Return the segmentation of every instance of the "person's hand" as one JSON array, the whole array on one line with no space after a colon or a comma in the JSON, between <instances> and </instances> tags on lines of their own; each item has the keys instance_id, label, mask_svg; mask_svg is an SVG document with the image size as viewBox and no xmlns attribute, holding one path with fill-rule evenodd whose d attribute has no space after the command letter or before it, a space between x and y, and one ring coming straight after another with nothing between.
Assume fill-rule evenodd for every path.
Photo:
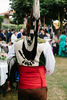
<instances>
[{"instance_id":1,"label":"person's hand","mask_svg":"<svg viewBox=\"0 0 67 100\"><path fill-rule=\"evenodd\" d=\"M27 36L22 36L21 38L23 39Z\"/></svg>"},{"instance_id":2,"label":"person's hand","mask_svg":"<svg viewBox=\"0 0 67 100\"><path fill-rule=\"evenodd\" d=\"M59 44L61 40L58 40L58 44Z\"/></svg>"},{"instance_id":3,"label":"person's hand","mask_svg":"<svg viewBox=\"0 0 67 100\"><path fill-rule=\"evenodd\" d=\"M6 38L6 35L3 36Z\"/></svg>"},{"instance_id":4,"label":"person's hand","mask_svg":"<svg viewBox=\"0 0 67 100\"><path fill-rule=\"evenodd\" d=\"M10 46L11 46L11 41L7 44Z\"/></svg>"}]
</instances>

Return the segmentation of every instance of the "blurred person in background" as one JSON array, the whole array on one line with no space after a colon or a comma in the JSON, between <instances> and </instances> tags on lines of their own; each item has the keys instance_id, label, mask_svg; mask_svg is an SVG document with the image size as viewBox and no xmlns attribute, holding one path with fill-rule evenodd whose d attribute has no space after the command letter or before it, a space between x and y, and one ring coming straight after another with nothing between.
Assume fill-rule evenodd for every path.
<instances>
[{"instance_id":1,"label":"blurred person in background","mask_svg":"<svg viewBox=\"0 0 67 100\"><path fill-rule=\"evenodd\" d=\"M53 52L54 55L58 55L58 48L59 50L58 43L58 38L57 33L54 33L52 40L51 44L52 42Z\"/></svg>"},{"instance_id":2,"label":"blurred person in background","mask_svg":"<svg viewBox=\"0 0 67 100\"><path fill-rule=\"evenodd\" d=\"M15 29L12 29L11 31L12 35L15 31Z\"/></svg>"},{"instance_id":3,"label":"blurred person in background","mask_svg":"<svg viewBox=\"0 0 67 100\"><path fill-rule=\"evenodd\" d=\"M65 49L66 43L66 38L65 31L63 31L59 37L59 42L58 40L59 46L59 53L58 51L59 56L62 56L62 51L66 50Z\"/></svg>"},{"instance_id":4,"label":"blurred person in background","mask_svg":"<svg viewBox=\"0 0 67 100\"><path fill-rule=\"evenodd\" d=\"M1 34L1 29L0 32L0 41L2 41Z\"/></svg>"},{"instance_id":5,"label":"blurred person in background","mask_svg":"<svg viewBox=\"0 0 67 100\"><path fill-rule=\"evenodd\" d=\"M41 33L40 31L39 37L43 39L48 37L46 33L44 28L41 28Z\"/></svg>"},{"instance_id":6,"label":"blurred person in background","mask_svg":"<svg viewBox=\"0 0 67 100\"><path fill-rule=\"evenodd\" d=\"M23 35L24 29L20 29L20 32L18 32L17 37L17 38L21 38Z\"/></svg>"},{"instance_id":7,"label":"blurred person in background","mask_svg":"<svg viewBox=\"0 0 67 100\"><path fill-rule=\"evenodd\" d=\"M2 41L6 41L6 39L5 30L1 30L0 37Z\"/></svg>"},{"instance_id":8,"label":"blurred person in background","mask_svg":"<svg viewBox=\"0 0 67 100\"><path fill-rule=\"evenodd\" d=\"M11 37L11 43L13 44L17 39L17 32L14 32Z\"/></svg>"},{"instance_id":9,"label":"blurred person in background","mask_svg":"<svg viewBox=\"0 0 67 100\"><path fill-rule=\"evenodd\" d=\"M8 31L6 34L6 39L7 43L9 43L11 39L12 33L9 28Z\"/></svg>"},{"instance_id":10,"label":"blurred person in background","mask_svg":"<svg viewBox=\"0 0 67 100\"><path fill-rule=\"evenodd\" d=\"M66 38L66 53L67 51L67 36Z\"/></svg>"}]
</instances>

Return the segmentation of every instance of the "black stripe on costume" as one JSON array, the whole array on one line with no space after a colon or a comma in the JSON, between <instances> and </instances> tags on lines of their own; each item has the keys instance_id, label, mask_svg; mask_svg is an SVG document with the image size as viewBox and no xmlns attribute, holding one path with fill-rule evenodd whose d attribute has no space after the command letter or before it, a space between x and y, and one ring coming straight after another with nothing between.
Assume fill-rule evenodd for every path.
<instances>
[{"instance_id":1,"label":"black stripe on costume","mask_svg":"<svg viewBox=\"0 0 67 100\"><path fill-rule=\"evenodd\" d=\"M43 65L44 67L46 63L46 59L43 53L44 52L42 52L39 59L39 66Z\"/></svg>"},{"instance_id":2,"label":"black stripe on costume","mask_svg":"<svg viewBox=\"0 0 67 100\"><path fill-rule=\"evenodd\" d=\"M25 59L25 58L19 49L18 51L23 58Z\"/></svg>"}]
</instances>

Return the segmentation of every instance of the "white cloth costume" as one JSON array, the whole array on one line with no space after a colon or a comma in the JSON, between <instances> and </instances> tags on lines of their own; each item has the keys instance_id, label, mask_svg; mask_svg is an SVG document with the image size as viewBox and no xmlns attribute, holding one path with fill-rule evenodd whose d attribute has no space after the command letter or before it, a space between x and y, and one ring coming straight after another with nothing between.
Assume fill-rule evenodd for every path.
<instances>
[{"instance_id":1,"label":"white cloth costume","mask_svg":"<svg viewBox=\"0 0 67 100\"><path fill-rule=\"evenodd\" d=\"M49 43L48 42L42 43L38 43L37 48L37 53L35 58L33 62L29 60L27 60L23 54L22 50L23 38L21 41L20 39L17 43L16 41L14 45L12 45L12 47L9 53L8 52L7 60L10 59L15 56L17 57L17 60L20 66L21 65L27 66L28 63L30 67L31 66L34 66L32 67L37 66L39 66L39 61L40 63L39 59L40 61L40 56L42 53L42 51L46 60L46 66L45 64L46 69L46 74L49 75L53 73L54 72L55 64L55 60L53 54L52 49ZM22 57L21 55L22 53ZM45 59L44 62L45 63ZM20 52L19 53L19 51L20 51ZM20 53L21 53L21 54L20 55Z\"/></svg>"}]
</instances>

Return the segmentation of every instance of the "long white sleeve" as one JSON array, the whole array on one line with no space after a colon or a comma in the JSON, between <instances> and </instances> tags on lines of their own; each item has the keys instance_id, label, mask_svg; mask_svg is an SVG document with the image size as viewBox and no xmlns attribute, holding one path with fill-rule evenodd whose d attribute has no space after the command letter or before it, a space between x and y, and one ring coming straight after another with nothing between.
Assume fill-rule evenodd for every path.
<instances>
[{"instance_id":1,"label":"long white sleeve","mask_svg":"<svg viewBox=\"0 0 67 100\"><path fill-rule=\"evenodd\" d=\"M15 56L14 43L10 48L7 56L7 60L8 60Z\"/></svg>"},{"instance_id":2,"label":"long white sleeve","mask_svg":"<svg viewBox=\"0 0 67 100\"><path fill-rule=\"evenodd\" d=\"M46 67L45 65L46 69L46 74L49 75L53 73L54 72L55 64L55 59L53 54L52 49L49 43L47 41L46 46L46 50L44 51L44 55L46 59Z\"/></svg>"},{"instance_id":3,"label":"long white sleeve","mask_svg":"<svg viewBox=\"0 0 67 100\"><path fill-rule=\"evenodd\" d=\"M14 33L11 37L11 42L14 43L17 39L17 37Z\"/></svg>"},{"instance_id":4,"label":"long white sleeve","mask_svg":"<svg viewBox=\"0 0 67 100\"><path fill-rule=\"evenodd\" d=\"M10 76L11 69L14 65L16 63L16 59L15 54L14 45L12 45L8 53L7 57L7 61L9 68L9 74Z\"/></svg>"}]
</instances>

